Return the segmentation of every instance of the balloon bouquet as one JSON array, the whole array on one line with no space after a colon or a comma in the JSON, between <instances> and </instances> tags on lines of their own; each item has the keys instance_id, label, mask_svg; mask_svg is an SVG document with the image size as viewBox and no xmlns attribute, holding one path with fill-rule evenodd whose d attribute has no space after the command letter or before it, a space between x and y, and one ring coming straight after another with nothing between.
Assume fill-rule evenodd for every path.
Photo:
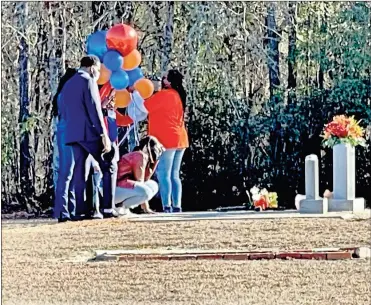
<instances>
[{"instance_id":1,"label":"balloon bouquet","mask_svg":"<svg viewBox=\"0 0 371 305\"><path fill-rule=\"evenodd\" d=\"M118 108L126 108L130 103L132 98L130 93L126 90L129 86L133 86L144 100L148 98L153 94L154 87L151 81L145 78L139 66L141 62L141 55L137 49L138 36L135 30L127 24L116 24L107 31L98 31L88 36L87 41L87 54L95 55L101 60L101 67L100 76L97 83L102 86L100 90L100 95L102 100L109 95L113 88L115 91L115 106Z\"/></svg>"}]
</instances>

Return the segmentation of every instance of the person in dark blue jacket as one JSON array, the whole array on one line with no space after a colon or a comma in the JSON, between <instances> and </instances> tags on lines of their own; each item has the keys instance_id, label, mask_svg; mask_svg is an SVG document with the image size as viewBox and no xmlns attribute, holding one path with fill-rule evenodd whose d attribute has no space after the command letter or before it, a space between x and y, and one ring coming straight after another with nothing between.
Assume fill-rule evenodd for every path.
<instances>
[{"instance_id":1,"label":"person in dark blue jacket","mask_svg":"<svg viewBox=\"0 0 371 305\"><path fill-rule=\"evenodd\" d=\"M58 98L61 106L60 112L63 119L65 119L65 144L72 148L72 164L68 169L69 173L69 177L72 176L72 187L75 193L75 200L72 200L74 211L74 215L70 214L71 209L68 209L66 198L60 199L59 206L63 206L62 211L59 217L59 221L78 220L90 218L90 213L89 209L85 203L84 194L86 185L85 178L85 166L86 160L90 154L98 161L104 176L105 160L104 162L105 154L110 152L112 147L104 121L101 106L101 102L97 82L96 82L99 77L100 67L99 59L96 56L90 55L82 58L79 70L64 86ZM103 216L108 217L113 217L112 202L112 180L103 176Z\"/></svg>"}]
</instances>

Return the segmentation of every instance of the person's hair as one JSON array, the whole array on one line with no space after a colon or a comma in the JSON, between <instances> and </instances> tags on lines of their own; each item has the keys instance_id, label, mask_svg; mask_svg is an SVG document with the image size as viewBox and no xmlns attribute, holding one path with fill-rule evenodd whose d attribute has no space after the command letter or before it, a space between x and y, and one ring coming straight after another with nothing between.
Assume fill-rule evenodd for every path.
<instances>
[{"instance_id":1,"label":"person's hair","mask_svg":"<svg viewBox=\"0 0 371 305\"><path fill-rule=\"evenodd\" d=\"M73 77L76 73L77 72L76 69L69 68L67 67L66 73L61 77L57 90L57 91L53 98L52 105L52 114L55 118L58 114L58 105L57 101L58 97L67 81Z\"/></svg>"},{"instance_id":2,"label":"person's hair","mask_svg":"<svg viewBox=\"0 0 371 305\"><path fill-rule=\"evenodd\" d=\"M88 55L83 57L80 62L80 67L85 67L87 68L98 64L100 61L98 57L94 55Z\"/></svg>"},{"instance_id":3,"label":"person's hair","mask_svg":"<svg viewBox=\"0 0 371 305\"><path fill-rule=\"evenodd\" d=\"M150 161L151 164L155 163L160 157L165 150L163 146L157 138L152 136L146 136L139 141L139 145L135 147L133 151L143 151L143 152L148 154Z\"/></svg>"},{"instance_id":4,"label":"person's hair","mask_svg":"<svg viewBox=\"0 0 371 305\"><path fill-rule=\"evenodd\" d=\"M151 75L153 76L149 76L148 79L152 81L161 81L161 78L155 75Z\"/></svg>"},{"instance_id":5,"label":"person's hair","mask_svg":"<svg viewBox=\"0 0 371 305\"><path fill-rule=\"evenodd\" d=\"M181 99L183 107L183 111L185 111L186 105L186 101L187 95L185 90L183 86L183 75L177 70L173 69L168 71L167 79L170 83L171 84L171 88L177 91Z\"/></svg>"}]
</instances>

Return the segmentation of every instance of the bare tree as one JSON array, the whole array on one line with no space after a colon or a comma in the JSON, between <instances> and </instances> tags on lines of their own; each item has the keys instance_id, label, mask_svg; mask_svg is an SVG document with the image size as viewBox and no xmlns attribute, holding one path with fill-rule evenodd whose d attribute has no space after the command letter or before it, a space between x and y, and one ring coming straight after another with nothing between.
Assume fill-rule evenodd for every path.
<instances>
[{"instance_id":1,"label":"bare tree","mask_svg":"<svg viewBox=\"0 0 371 305\"><path fill-rule=\"evenodd\" d=\"M292 89L296 88L296 82L297 84L296 75L297 75L296 68L296 13L297 15L296 7L296 3L290 1L289 6L289 27L288 50L288 89Z\"/></svg>"},{"instance_id":2,"label":"bare tree","mask_svg":"<svg viewBox=\"0 0 371 305\"><path fill-rule=\"evenodd\" d=\"M268 57L269 78L270 82L270 92L271 98L274 94L274 90L280 86L279 55L279 51L278 47L279 43L279 36L277 32L277 27L275 17L275 3L267 3L267 15L266 19L267 33Z\"/></svg>"},{"instance_id":3,"label":"bare tree","mask_svg":"<svg viewBox=\"0 0 371 305\"><path fill-rule=\"evenodd\" d=\"M51 138L51 98L68 61L75 68L86 49L86 37L97 30L107 29L119 21L133 26L139 35L138 49L142 56L141 68L146 76L163 72L171 66L179 67L184 75L188 106L187 125L192 145L185 155L183 171L185 201L189 208L199 208L205 200L214 202L213 207L218 204L232 203L231 189L261 185L278 189L298 190L302 179L301 164L306 153L312 153L313 147L319 148L319 134L325 121L336 111L356 111L365 124L369 123L369 88L370 12L368 4L350 4L346 2L333 2L322 5L315 2L285 3L279 4L259 2L130 2L126 1L68 2L29 2L13 3L2 1L2 48L1 116L2 200L4 208L44 210L52 205ZM371 177L366 175L370 165L368 149L357 162L365 164L359 176L364 186L369 185ZM351 84L342 82L350 74L356 80ZM274 99L284 103L270 103Z\"/></svg>"},{"instance_id":4,"label":"bare tree","mask_svg":"<svg viewBox=\"0 0 371 305\"><path fill-rule=\"evenodd\" d=\"M28 126L30 115L29 84L29 46L27 41L28 31L27 33L28 4L27 2L21 2L17 8L18 14L18 24L20 33L19 68L19 102L20 100L19 122L23 125L20 142L20 180L21 192L28 194L34 194L33 174L31 165L32 159L30 147L30 131ZM22 203L30 213L32 211L27 201L23 201Z\"/></svg>"},{"instance_id":5,"label":"bare tree","mask_svg":"<svg viewBox=\"0 0 371 305\"><path fill-rule=\"evenodd\" d=\"M166 71L169 65L170 61L170 57L172 49L173 34L174 6L174 1L168 1L170 2L166 2L166 21L162 42L163 40L162 46L161 67L161 71L164 72Z\"/></svg>"}]
</instances>

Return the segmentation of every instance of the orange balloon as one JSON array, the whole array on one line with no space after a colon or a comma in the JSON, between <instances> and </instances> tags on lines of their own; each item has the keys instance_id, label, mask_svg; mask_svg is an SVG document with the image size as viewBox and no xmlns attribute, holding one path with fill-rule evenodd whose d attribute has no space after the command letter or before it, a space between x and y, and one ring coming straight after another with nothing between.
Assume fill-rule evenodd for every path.
<instances>
[{"instance_id":1,"label":"orange balloon","mask_svg":"<svg viewBox=\"0 0 371 305\"><path fill-rule=\"evenodd\" d=\"M143 79L138 80L134 85L134 87L140 94L143 99L147 99L148 98L153 94L154 90L154 86L152 82L152 81L143 78Z\"/></svg>"},{"instance_id":2,"label":"orange balloon","mask_svg":"<svg viewBox=\"0 0 371 305\"><path fill-rule=\"evenodd\" d=\"M100 75L98 81L97 80L98 85L102 85L108 82L110 78L111 74L111 71L107 69L104 65L105 64L101 64Z\"/></svg>"},{"instance_id":3,"label":"orange balloon","mask_svg":"<svg viewBox=\"0 0 371 305\"><path fill-rule=\"evenodd\" d=\"M115 99L115 106L118 108L123 108L128 106L131 100L131 96L129 92L125 89L123 90L116 90Z\"/></svg>"},{"instance_id":4,"label":"orange balloon","mask_svg":"<svg viewBox=\"0 0 371 305\"><path fill-rule=\"evenodd\" d=\"M135 49L126 56L124 58L123 69L128 71L131 70L132 70L138 67L141 61L141 55L137 49Z\"/></svg>"}]
</instances>

